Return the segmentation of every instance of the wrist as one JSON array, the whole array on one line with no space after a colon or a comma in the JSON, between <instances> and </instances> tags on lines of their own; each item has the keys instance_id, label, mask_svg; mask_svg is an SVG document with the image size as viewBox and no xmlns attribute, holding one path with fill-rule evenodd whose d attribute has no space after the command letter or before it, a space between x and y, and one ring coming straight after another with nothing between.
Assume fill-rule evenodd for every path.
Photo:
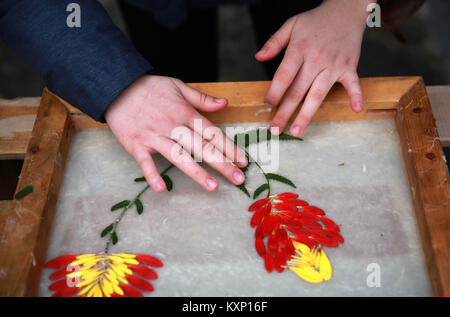
<instances>
[{"instance_id":1,"label":"wrist","mask_svg":"<svg viewBox=\"0 0 450 317\"><path fill-rule=\"evenodd\" d=\"M368 10L368 6L373 3L377 3L377 0L323 0L322 6L328 7L336 14L348 16L348 17L356 22L365 24L368 16L370 12Z\"/></svg>"}]
</instances>

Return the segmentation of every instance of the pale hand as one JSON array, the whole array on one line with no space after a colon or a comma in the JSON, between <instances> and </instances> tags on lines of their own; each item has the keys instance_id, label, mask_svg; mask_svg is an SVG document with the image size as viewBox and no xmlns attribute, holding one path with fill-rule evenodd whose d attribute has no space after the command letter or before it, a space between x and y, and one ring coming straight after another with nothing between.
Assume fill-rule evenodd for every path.
<instances>
[{"instance_id":1,"label":"pale hand","mask_svg":"<svg viewBox=\"0 0 450 317\"><path fill-rule=\"evenodd\" d=\"M351 107L356 112L360 112L363 108L363 99L358 75L356 71L361 49L361 44L367 15L366 8L369 3L376 1L362 0L328 0L318 7L314 9L290 18L267 42L255 56L258 61L266 61L273 58L286 48L284 57L275 74L269 89L265 97L265 104L269 107L279 106L271 124L271 132L280 134L285 128L289 120L303 99L304 103L299 113L291 125L290 133L295 136L300 136L303 132L335 82L340 82L349 94Z\"/></svg>"},{"instance_id":2,"label":"pale hand","mask_svg":"<svg viewBox=\"0 0 450 317\"><path fill-rule=\"evenodd\" d=\"M237 148L220 130L196 111L196 109L207 112L220 110L227 106L227 100L214 98L206 95L188 86L177 79L166 77L146 75L136 81L116 98L107 110L105 114L106 121L120 143L137 161L145 178L154 191L161 192L165 190L165 184L154 163L151 154L159 152L166 158L208 191L215 191L218 187L218 181L192 158L191 154L195 157L200 157L209 165L222 174L231 182L236 185L244 183L245 177L239 167L247 166L247 160L244 153ZM178 129L185 132L183 137L173 132Z\"/></svg>"}]
</instances>

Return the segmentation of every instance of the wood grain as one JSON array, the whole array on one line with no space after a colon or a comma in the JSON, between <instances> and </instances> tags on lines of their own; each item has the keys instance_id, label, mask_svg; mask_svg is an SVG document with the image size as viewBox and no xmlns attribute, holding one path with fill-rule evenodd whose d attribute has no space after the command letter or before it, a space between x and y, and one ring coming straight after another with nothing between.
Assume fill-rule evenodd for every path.
<instances>
[{"instance_id":1,"label":"wood grain","mask_svg":"<svg viewBox=\"0 0 450 317\"><path fill-rule=\"evenodd\" d=\"M423 81L419 80L399 102L396 123L400 138L402 150L416 216L418 228L420 234L431 285L435 296L450 295L450 196L449 175L430 104Z\"/></svg>"},{"instance_id":2,"label":"wood grain","mask_svg":"<svg viewBox=\"0 0 450 317\"><path fill-rule=\"evenodd\" d=\"M41 271L43 266L56 207L58 193L62 182L67 155L69 151L71 137L73 129L71 124L70 115L64 105L47 91L44 91L41 102L28 146L17 192L29 185L33 185L34 192L21 199L12 201L12 211L0 223L0 231L1 235L0 244L0 296L37 296Z\"/></svg>"}]
</instances>

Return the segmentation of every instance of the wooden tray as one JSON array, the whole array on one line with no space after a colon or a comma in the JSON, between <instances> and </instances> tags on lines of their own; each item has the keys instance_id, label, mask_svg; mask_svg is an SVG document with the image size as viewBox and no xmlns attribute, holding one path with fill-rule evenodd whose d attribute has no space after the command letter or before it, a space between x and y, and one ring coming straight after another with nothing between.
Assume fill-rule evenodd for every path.
<instances>
[{"instance_id":1,"label":"wooden tray","mask_svg":"<svg viewBox=\"0 0 450 317\"><path fill-rule=\"evenodd\" d=\"M417 222L432 289L436 296L450 294L450 197L449 176L430 104L423 80L419 77L395 77L391 78L369 78L361 80L365 104L364 112L355 114L348 105L349 101L345 91L340 85L335 85L314 117L312 121L343 121L394 118L397 126ZM0 296L37 296L41 273L44 263L60 187L63 179L66 159L68 154L74 129L87 129L107 126L93 120L48 91L44 90L26 153L17 192L32 183L35 191L21 200L0 201L0 250ZM263 98L270 82L237 82L233 83L214 83L192 84L191 86L208 94L228 98L229 106L220 112L203 114L215 123L254 122L269 122L274 113L264 112Z\"/></svg>"}]
</instances>

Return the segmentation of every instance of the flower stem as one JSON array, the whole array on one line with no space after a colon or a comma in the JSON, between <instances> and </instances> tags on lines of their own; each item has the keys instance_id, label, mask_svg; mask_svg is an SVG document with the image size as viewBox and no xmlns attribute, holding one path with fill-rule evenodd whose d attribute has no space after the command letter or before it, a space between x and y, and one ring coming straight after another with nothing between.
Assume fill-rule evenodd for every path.
<instances>
[{"instance_id":1,"label":"flower stem","mask_svg":"<svg viewBox=\"0 0 450 317\"><path fill-rule=\"evenodd\" d=\"M106 243L104 251L104 254L108 254L112 241L114 235L117 227L120 222L124 216L127 210L134 205L135 205L136 201L140 198L142 194L150 188L150 184L147 184L134 198L127 206L125 206L120 214L116 219L113 224L113 227L109 234L109 237ZM160 173L161 176L165 175L174 165L172 164Z\"/></svg>"},{"instance_id":2,"label":"flower stem","mask_svg":"<svg viewBox=\"0 0 450 317\"><path fill-rule=\"evenodd\" d=\"M267 194L266 198L269 197L271 192L270 187L270 181L265 172L258 162L252 158L246 148L241 148L245 153L249 162L251 158L252 162L254 162L256 166L260 169L264 176L266 180L266 182L268 186Z\"/></svg>"}]
</instances>

